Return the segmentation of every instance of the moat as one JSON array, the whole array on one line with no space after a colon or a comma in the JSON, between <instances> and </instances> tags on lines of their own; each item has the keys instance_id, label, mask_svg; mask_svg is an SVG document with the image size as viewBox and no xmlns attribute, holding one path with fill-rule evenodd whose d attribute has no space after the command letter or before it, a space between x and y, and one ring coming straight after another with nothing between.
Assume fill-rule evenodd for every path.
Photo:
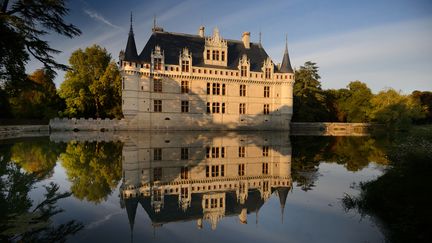
<instances>
[{"instance_id":1,"label":"moat","mask_svg":"<svg viewBox=\"0 0 432 243\"><path fill-rule=\"evenodd\" d=\"M386 153L387 143L369 136L357 137L291 136L287 133L274 132L244 133L226 133L179 132L169 133L55 133L48 137L3 140L0 144L3 199L1 224L2 236L22 235L13 239L53 239L58 242L66 238L68 242L288 242L385 242L384 229L378 220L365 214L361 215L356 210L348 210L342 200L346 195L357 196L360 192L360 183L374 180L383 174L389 163ZM51 194L45 194L51 188Z\"/></svg>"}]
</instances>

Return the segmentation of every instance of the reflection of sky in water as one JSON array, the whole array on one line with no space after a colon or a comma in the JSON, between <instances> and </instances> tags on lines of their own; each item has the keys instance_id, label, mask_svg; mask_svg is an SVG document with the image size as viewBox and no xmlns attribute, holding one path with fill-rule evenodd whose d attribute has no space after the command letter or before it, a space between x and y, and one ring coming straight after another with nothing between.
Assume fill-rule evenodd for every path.
<instances>
[{"instance_id":1,"label":"reflection of sky in water","mask_svg":"<svg viewBox=\"0 0 432 243\"><path fill-rule=\"evenodd\" d=\"M342 207L340 199L347 193L353 195L358 194L358 190L353 188L353 184L374 179L382 173L382 166L372 163L362 169L355 172L348 171L344 165L322 162L318 168L318 177L312 190L304 191L294 182L286 201L283 218L283 225L279 199L275 192L264 204L257 213L252 211L247 217L247 224L241 224L237 215L227 215L218 222L216 230L212 230L209 221L203 220L203 229L198 229L196 220L172 222L159 226L153 226L151 221L143 207L139 204L137 209L133 234L134 242L280 242L382 242L384 238L380 230L368 216L361 218L355 211L345 212ZM106 199L97 204L71 197L59 201L58 206L66 211L55 216L54 221L58 223L63 223L69 220L78 220L84 224L85 228L76 235L68 238L70 242L129 242L131 238L130 228L126 209L120 207L120 181L115 189ZM52 177L36 184L30 195L34 202L41 202L44 190L42 186L50 182L56 182L60 187L60 191L69 191L73 183L69 182L61 161L58 161Z\"/></svg>"}]
</instances>

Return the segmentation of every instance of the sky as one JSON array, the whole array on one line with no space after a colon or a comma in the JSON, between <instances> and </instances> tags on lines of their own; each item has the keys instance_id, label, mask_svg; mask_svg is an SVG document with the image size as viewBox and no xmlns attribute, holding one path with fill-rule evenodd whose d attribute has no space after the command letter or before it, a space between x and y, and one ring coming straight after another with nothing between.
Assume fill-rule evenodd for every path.
<instances>
[{"instance_id":1,"label":"sky","mask_svg":"<svg viewBox=\"0 0 432 243\"><path fill-rule=\"evenodd\" d=\"M407 94L415 90L432 90L432 0L334 0L330 1L314 0L249 0L245 1L205 0L127 0L120 1L94 0L68 0L67 5L70 10L69 15L64 18L81 29L83 35L71 39L57 35L45 36L51 46L61 51L55 58L58 62L68 64L68 59L73 51L95 44L105 47L117 62L120 49L125 49L130 23L130 13L133 12L133 25L138 52L142 50L150 36L154 16L156 16L157 25L163 27L165 31L196 34L200 25L205 26L206 35L211 35L213 28L218 27L223 38L240 40L243 31L251 31L251 42L258 42L260 31L262 35L262 45L275 63L281 63L285 44L285 36L288 35L288 47L293 68L298 68L308 61L317 63L323 89L344 88L351 81L359 80L366 83L375 93L390 87ZM26 66L29 73L43 65L33 60ZM64 72L59 72L55 81L58 88L64 79Z\"/></svg>"}]
</instances>

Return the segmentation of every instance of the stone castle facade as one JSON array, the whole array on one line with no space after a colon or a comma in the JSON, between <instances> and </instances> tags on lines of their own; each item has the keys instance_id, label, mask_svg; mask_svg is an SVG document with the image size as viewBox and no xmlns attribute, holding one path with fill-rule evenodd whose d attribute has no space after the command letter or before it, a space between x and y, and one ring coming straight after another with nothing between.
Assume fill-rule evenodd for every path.
<instances>
[{"instance_id":1,"label":"stone castle facade","mask_svg":"<svg viewBox=\"0 0 432 243\"><path fill-rule=\"evenodd\" d=\"M294 75L286 46L281 65L275 65L260 43L251 43L249 32L244 32L241 40L232 40L224 39L216 27L211 36L206 36L204 27L200 27L198 35L183 34L164 31L161 27L154 26L152 34L141 53L138 55L131 20L131 26L125 51L120 52L119 64L122 78L122 109L129 129L144 130L229 130L289 130L293 104L293 91Z\"/></svg>"}]
</instances>

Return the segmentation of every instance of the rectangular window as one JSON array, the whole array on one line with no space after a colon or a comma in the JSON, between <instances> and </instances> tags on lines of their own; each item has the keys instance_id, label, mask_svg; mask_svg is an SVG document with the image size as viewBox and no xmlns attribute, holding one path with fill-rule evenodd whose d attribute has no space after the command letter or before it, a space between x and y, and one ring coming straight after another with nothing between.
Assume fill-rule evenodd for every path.
<instances>
[{"instance_id":1,"label":"rectangular window","mask_svg":"<svg viewBox=\"0 0 432 243\"><path fill-rule=\"evenodd\" d=\"M154 81L153 91L156 92L162 92L162 80L160 79L154 79L153 83Z\"/></svg>"},{"instance_id":2,"label":"rectangular window","mask_svg":"<svg viewBox=\"0 0 432 243\"><path fill-rule=\"evenodd\" d=\"M247 77L247 66L241 66L241 77Z\"/></svg>"},{"instance_id":3,"label":"rectangular window","mask_svg":"<svg viewBox=\"0 0 432 243\"><path fill-rule=\"evenodd\" d=\"M161 190L155 189L153 191L154 201L161 201L162 199L162 194Z\"/></svg>"},{"instance_id":4,"label":"rectangular window","mask_svg":"<svg viewBox=\"0 0 432 243\"><path fill-rule=\"evenodd\" d=\"M226 95L226 84L222 84L222 95Z\"/></svg>"},{"instance_id":5,"label":"rectangular window","mask_svg":"<svg viewBox=\"0 0 432 243\"><path fill-rule=\"evenodd\" d=\"M207 50L207 60L210 60L211 58L210 54L210 50Z\"/></svg>"},{"instance_id":6,"label":"rectangular window","mask_svg":"<svg viewBox=\"0 0 432 243\"><path fill-rule=\"evenodd\" d=\"M225 174L224 173L225 170L224 167L225 169L224 165L220 165L220 176L223 177L224 177Z\"/></svg>"},{"instance_id":7,"label":"rectangular window","mask_svg":"<svg viewBox=\"0 0 432 243\"><path fill-rule=\"evenodd\" d=\"M162 59L160 58L154 58L154 70L162 70Z\"/></svg>"},{"instance_id":8,"label":"rectangular window","mask_svg":"<svg viewBox=\"0 0 432 243\"><path fill-rule=\"evenodd\" d=\"M265 77L266 79L270 79L271 77L271 68L265 68Z\"/></svg>"},{"instance_id":9,"label":"rectangular window","mask_svg":"<svg viewBox=\"0 0 432 243\"><path fill-rule=\"evenodd\" d=\"M221 113L224 114L225 114L225 103L222 103L221 109Z\"/></svg>"},{"instance_id":10,"label":"rectangular window","mask_svg":"<svg viewBox=\"0 0 432 243\"><path fill-rule=\"evenodd\" d=\"M225 147L221 147L221 158L225 158Z\"/></svg>"},{"instance_id":11,"label":"rectangular window","mask_svg":"<svg viewBox=\"0 0 432 243\"><path fill-rule=\"evenodd\" d=\"M246 96L246 85L240 85L240 87L239 92L240 90L239 95L242 96Z\"/></svg>"},{"instance_id":12,"label":"rectangular window","mask_svg":"<svg viewBox=\"0 0 432 243\"><path fill-rule=\"evenodd\" d=\"M212 197L211 202L211 208L217 208L217 199L213 199Z\"/></svg>"},{"instance_id":13,"label":"rectangular window","mask_svg":"<svg viewBox=\"0 0 432 243\"><path fill-rule=\"evenodd\" d=\"M207 113L211 113L211 111L210 102L207 102Z\"/></svg>"},{"instance_id":14,"label":"rectangular window","mask_svg":"<svg viewBox=\"0 0 432 243\"><path fill-rule=\"evenodd\" d=\"M210 158L210 147L206 147L206 158Z\"/></svg>"},{"instance_id":15,"label":"rectangular window","mask_svg":"<svg viewBox=\"0 0 432 243\"><path fill-rule=\"evenodd\" d=\"M162 178L162 168L160 167L156 167L158 168L154 168L153 173L154 182L155 181L160 181Z\"/></svg>"},{"instance_id":16,"label":"rectangular window","mask_svg":"<svg viewBox=\"0 0 432 243\"><path fill-rule=\"evenodd\" d=\"M156 160L162 160L162 149L160 148L154 148L153 151L153 159Z\"/></svg>"},{"instance_id":17,"label":"rectangular window","mask_svg":"<svg viewBox=\"0 0 432 243\"><path fill-rule=\"evenodd\" d=\"M206 166L206 177L210 177L210 167L208 166Z\"/></svg>"},{"instance_id":18,"label":"rectangular window","mask_svg":"<svg viewBox=\"0 0 432 243\"><path fill-rule=\"evenodd\" d=\"M267 146L263 146L262 151L263 149L263 157L268 157L269 153L269 147Z\"/></svg>"},{"instance_id":19,"label":"rectangular window","mask_svg":"<svg viewBox=\"0 0 432 243\"><path fill-rule=\"evenodd\" d=\"M189 111L189 101L181 101L181 112L184 113L188 113Z\"/></svg>"},{"instance_id":20,"label":"rectangular window","mask_svg":"<svg viewBox=\"0 0 432 243\"><path fill-rule=\"evenodd\" d=\"M162 112L162 100L154 100L154 112Z\"/></svg>"},{"instance_id":21,"label":"rectangular window","mask_svg":"<svg viewBox=\"0 0 432 243\"><path fill-rule=\"evenodd\" d=\"M238 167L238 175L240 176L244 176L245 174L245 164L239 164Z\"/></svg>"},{"instance_id":22,"label":"rectangular window","mask_svg":"<svg viewBox=\"0 0 432 243\"><path fill-rule=\"evenodd\" d=\"M182 167L181 170L181 179L188 179L188 173L189 175L188 171L188 167Z\"/></svg>"},{"instance_id":23,"label":"rectangular window","mask_svg":"<svg viewBox=\"0 0 432 243\"><path fill-rule=\"evenodd\" d=\"M181 188L181 198L186 199L184 198L188 198L188 188Z\"/></svg>"},{"instance_id":24,"label":"rectangular window","mask_svg":"<svg viewBox=\"0 0 432 243\"><path fill-rule=\"evenodd\" d=\"M219 51L216 50L215 52L216 54L215 58L216 56L215 60L218 61L219 61Z\"/></svg>"},{"instance_id":25,"label":"rectangular window","mask_svg":"<svg viewBox=\"0 0 432 243\"><path fill-rule=\"evenodd\" d=\"M212 113L220 113L220 103L218 102L213 102L212 105Z\"/></svg>"},{"instance_id":26,"label":"rectangular window","mask_svg":"<svg viewBox=\"0 0 432 243\"><path fill-rule=\"evenodd\" d=\"M223 50L221 53L221 61L225 61L225 53Z\"/></svg>"},{"instance_id":27,"label":"rectangular window","mask_svg":"<svg viewBox=\"0 0 432 243\"><path fill-rule=\"evenodd\" d=\"M125 83L123 78L122 80L122 88L124 91L125 87Z\"/></svg>"},{"instance_id":28,"label":"rectangular window","mask_svg":"<svg viewBox=\"0 0 432 243\"><path fill-rule=\"evenodd\" d=\"M218 177L219 175L219 166L215 165L211 166L211 176L214 177Z\"/></svg>"},{"instance_id":29,"label":"rectangular window","mask_svg":"<svg viewBox=\"0 0 432 243\"><path fill-rule=\"evenodd\" d=\"M217 91L216 95L220 95L220 83L217 83L216 86L217 87L216 91Z\"/></svg>"},{"instance_id":30,"label":"rectangular window","mask_svg":"<svg viewBox=\"0 0 432 243\"><path fill-rule=\"evenodd\" d=\"M243 146L239 147L239 157L245 157L245 148L246 147Z\"/></svg>"},{"instance_id":31,"label":"rectangular window","mask_svg":"<svg viewBox=\"0 0 432 243\"><path fill-rule=\"evenodd\" d=\"M189 159L189 149L187 148L181 148L181 160L185 160Z\"/></svg>"},{"instance_id":32,"label":"rectangular window","mask_svg":"<svg viewBox=\"0 0 432 243\"><path fill-rule=\"evenodd\" d=\"M270 111L269 106L269 104L264 104L263 107L264 105L263 109L263 113L265 114L269 114L269 109Z\"/></svg>"},{"instance_id":33,"label":"rectangular window","mask_svg":"<svg viewBox=\"0 0 432 243\"><path fill-rule=\"evenodd\" d=\"M212 158L219 158L219 147L212 147Z\"/></svg>"},{"instance_id":34,"label":"rectangular window","mask_svg":"<svg viewBox=\"0 0 432 243\"><path fill-rule=\"evenodd\" d=\"M189 61L187 60L182 60L182 65L181 69L182 67L182 72L189 72Z\"/></svg>"},{"instance_id":35,"label":"rectangular window","mask_svg":"<svg viewBox=\"0 0 432 243\"><path fill-rule=\"evenodd\" d=\"M263 163L262 166L262 174L267 175L268 173L268 163Z\"/></svg>"},{"instance_id":36,"label":"rectangular window","mask_svg":"<svg viewBox=\"0 0 432 243\"><path fill-rule=\"evenodd\" d=\"M269 96L270 98L270 86L264 86L264 97L268 98Z\"/></svg>"},{"instance_id":37,"label":"rectangular window","mask_svg":"<svg viewBox=\"0 0 432 243\"><path fill-rule=\"evenodd\" d=\"M189 93L189 82L187 81L181 81L181 93Z\"/></svg>"},{"instance_id":38,"label":"rectangular window","mask_svg":"<svg viewBox=\"0 0 432 243\"><path fill-rule=\"evenodd\" d=\"M212 94L210 93L211 89L211 84L209 83L207 83L207 95L208 95Z\"/></svg>"},{"instance_id":39,"label":"rectangular window","mask_svg":"<svg viewBox=\"0 0 432 243\"><path fill-rule=\"evenodd\" d=\"M212 59L215 60L216 60L216 52L214 49L212 52Z\"/></svg>"},{"instance_id":40,"label":"rectangular window","mask_svg":"<svg viewBox=\"0 0 432 243\"><path fill-rule=\"evenodd\" d=\"M246 104L244 103L240 103L239 106L239 114L246 114Z\"/></svg>"},{"instance_id":41,"label":"rectangular window","mask_svg":"<svg viewBox=\"0 0 432 243\"><path fill-rule=\"evenodd\" d=\"M266 181L264 182L263 183L263 191L265 192L269 191L269 183L270 182Z\"/></svg>"}]
</instances>

